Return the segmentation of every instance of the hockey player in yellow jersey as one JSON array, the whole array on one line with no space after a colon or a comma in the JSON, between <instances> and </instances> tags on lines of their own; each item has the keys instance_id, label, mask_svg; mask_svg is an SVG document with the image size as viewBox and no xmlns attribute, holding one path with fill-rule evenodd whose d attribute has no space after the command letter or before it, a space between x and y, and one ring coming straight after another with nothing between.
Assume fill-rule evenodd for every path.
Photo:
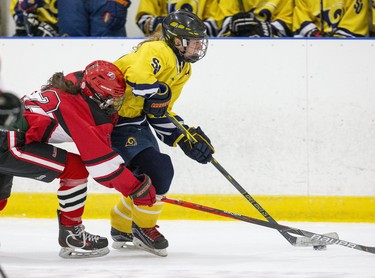
<instances>
[{"instance_id":1,"label":"hockey player in yellow jersey","mask_svg":"<svg viewBox=\"0 0 375 278\"><path fill-rule=\"evenodd\" d=\"M295 37L336 37L341 38L360 37L364 37L368 35L369 26L368 21L368 10L369 0L314 0L295 0L295 6L293 14L293 31Z\"/></svg>"},{"instance_id":2,"label":"hockey player in yellow jersey","mask_svg":"<svg viewBox=\"0 0 375 278\"><path fill-rule=\"evenodd\" d=\"M222 37L226 36L243 37L285 37L292 36L292 24L293 0L239 0L237 1L221 1L219 5L222 20L222 24L219 20L219 25L222 26L218 36Z\"/></svg>"},{"instance_id":3,"label":"hockey player in yellow jersey","mask_svg":"<svg viewBox=\"0 0 375 278\"><path fill-rule=\"evenodd\" d=\"M53 37L58 36L57 19L58 21L57 12L57 0L11 0L10 5L10 10L11 14L14 19L16 28L15 36L28 36L32 37L34 36Z\"/></svg>"},{"instance_id":4,"label":"hockey player in yellow jersey","mask_svg":"<svg viewBox=\"0 0 375 278\"><path fill-rule=\"evenodd\" d=\"M180 95L184 86L192 74L192 64L200 60L205 56L208 44L205 24L194 14L184 10L178 10L166 16L162 24L162 34L158 33L138 45L134 51L121 57L114 63L124 74L127 85L125 96L126 100L119 113L120 117L112 135L112 146L124 159L128 168L132 170L134 174L147 174L151 179L156 190L157 200L153 206L136 206L130 198L123 197L114 207L111 212L111 235L114 241L113 248L126 248L131 241L136 246L147 251L160 256L167 256L168 241L157 229L157 220L163 205L160 198L167 193L171 184L174 173L173 165L169 156L160 152L157 141L150 128L152 127L156 135L161 141L169 146L179 146L187 156L201 163L205 164L211 161L214 150L209 139L200 127L191 127L184 125L198 142L192 145L165 115L167 111L182 123L183 119L172 111L173 105Z\"/></svg>"},{"instance_id":5,"label":"hockey player in yellow jersey","mask_svg":"<svg viewBox=\"0 0 375 278\"><path fill-rule=\"evenodd\" d=\"M219 15L218 0L140 0L136 16L136 23L145 35L148 36L156 31L160 30L162 21L168 13L181 9L187 10L197 15L203 21L207 28L207 34L211 37L217 36L219 26L218 28L217 22Z\"/></svg>"}]
</instances>

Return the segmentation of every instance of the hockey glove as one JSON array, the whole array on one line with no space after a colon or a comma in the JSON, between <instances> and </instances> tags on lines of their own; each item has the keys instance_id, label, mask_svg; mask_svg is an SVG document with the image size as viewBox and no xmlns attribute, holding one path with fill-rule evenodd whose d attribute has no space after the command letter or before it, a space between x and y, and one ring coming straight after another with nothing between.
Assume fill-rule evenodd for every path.
<instances>
[{"instance_id":1,"label":"hockey glove","mask_svg":"<svg viewBox=\"0 0 375 278\"><path fill-rule=\"evenodd\" d=\"M259 22L253 13L249 12L241 12L232 16L231 23L231 32L232 36L241 37L247 37L256 35L255 30L258 28Z\"/></svg>"},{"instance_id":2,"label":"hockey glove","mask_svg":"<svg viewBox=\"0 0 375 278\"><path fill-rule=\"evenodd\" d=\"M56 26L45 22L41 22L37 27L33 34L34 36L47 37L55 37L59 36L57 31L57 27Z\"/></svg>"},{"instance_id":3,"label":"hockey glove","mask_svg":"<svg viewBox=\"0 0 375 278\"><path fill-rule=\"evenodd\" d=\"M187 156L196 161L200 163L205 164L212 160L212 154L215 152L210 140L201 129L200 127L194 128L196 127L188 127L188 131L197 142L193 144L189 139L185 137L180 140L178 144Z\"/></svg>"},{"instance_id":4,"label":"hockey glove","mask_svg":"<svg viewBox=\"0 0 375 278\"><path fill-rule=\"evenodd\" d=\"M155 16L144 15L143 17L148 19L146 19L144 20L145 24L144 22L143 26L140 26L145 35L150 35L162 29L162 23L164 19L164 16L160 16L154 17ZM141 17L139 21L139 24L142 25L142 17Z\"/></svg>"},{"instance_id":5,"label":"hockey glove","mask_svg":"<svg viewBox=\"0 0 375 278\"><path fill-rule=\"evenodd\" d=\"M256 31L255 31L257 35L255 36L264 37L273 37L273 33L271 24L267 21L259 21L258 27L257 27Z\"/></svg>"},{"instance_id":6,"label":"hockey glove","mask_svg":"<svg viewBox=\"0 0 375 278\"><path fill-rule=\"evenodd\" d=\"M132 199L135 205L140 206L140 205L145 206L149 206L151 207L156 201L156 192L154 186L152 185L150 177L144 174L141 175L137 177L140 181L140 183L134 188L133 192L129 195Z\"/></svg>"},{"instance_id":7,"label":"hockey glove","mask_svg":"<svg viewBox=\"0 0 375 278\"><path fill-rule=\"evenodd\" d=\"M257 19L255 15L251 12L241 12L234 15L231 20L231 35L238 37L272 37L272 27L270 23L266 21L261 21Z\"/></svg>"},{"instance_id":8,"label":"hockey glove","mask_svg":"<svg viewBox=\"0 0 375 278\"><path fill-rule=\"evenodd\" d=\"M144 113L153 115L156 117L160 117L164 115L167 111L169 102L170 102L171 97L172 93L168 85L164 83L160 83L159 85L159 89L158 93L147 99L145 99L143 109Z\"/></svg>"},{"instance_id":9,"label":"hockey glove","mask_svg":"<svg viewBox=\"0 0 375 278\"><path fill-rule=\"evenodd\" d=\"M127 10L131 3L129 0L107 0L104 11L103 20L109 30L117 30L125 26L127 14Z\"/></svg>"},{"instance_id":10,"label":"hockey glove","mask_svg":"<svg viewBox=\"0 0 375 278\"><path fill-rule=\"evenodd\" d=\"M23 18L24 18L24 22L25 30L28 36L35 37L33 36L48 37L54 37L58 36L57 28L55 25L47 23L48 22L40 22L38 19L36 14L32 13L24 13Z\"/></svg>"}]
</instances>

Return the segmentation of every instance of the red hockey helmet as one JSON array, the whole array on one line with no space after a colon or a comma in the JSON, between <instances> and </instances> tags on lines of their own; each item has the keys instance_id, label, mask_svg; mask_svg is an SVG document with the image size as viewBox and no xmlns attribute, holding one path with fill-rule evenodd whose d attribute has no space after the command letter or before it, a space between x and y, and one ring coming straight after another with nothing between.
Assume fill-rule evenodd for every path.
<instances>
[{"instance_id":1,"label":"red hockey helmet","mask_svg":"<svg viewBox=\"0 0 375 278\"><path fill-rule=\"evenodd\" d=\"M109 114L116 113L121 107L123 103L125 95L124 96L126 86L123 74L119 68L112 63L102 60L96 60L88 65L85 69L81 85L84 94L88 96L98 104L101 109L105 110Z\"/></svg>"}]
</instances>

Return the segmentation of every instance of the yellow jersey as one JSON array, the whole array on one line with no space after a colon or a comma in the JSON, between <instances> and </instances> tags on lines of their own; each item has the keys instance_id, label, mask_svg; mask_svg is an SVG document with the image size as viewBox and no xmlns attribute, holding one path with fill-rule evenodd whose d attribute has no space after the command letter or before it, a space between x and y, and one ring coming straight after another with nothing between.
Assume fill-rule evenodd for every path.
<instances>
[{"instance_id":1,"label":"yellow jersey","mask_svg":"<svg viewBox=\"0 0 375 278\"><path fill-rule=\"evenodd\" d=\"M314 29L318 29L322 33L332 37L363 37L368 35L369 28L368 19L368 10L369 0L325 0L321 1L315 0L295 0L295 6L293 14L293 31L296 37L305 37L307 33Z\"/></svg>"},{"instance_id":2,"label":"yellow jersey","mask_svg":"<svg viewBox=\"0 0 375 278\"><path fill-rule=\"evenodd\" d=\"M171 100L168 106L168 112L175 115L172 111L173 105L180 95L184 86L189 79L192 73L191 63L185 62L181 62L165 41L160 40L158 41L146 41L135 51L125 55L116 60L114 64L124 73L124 77L127 85L125 93L125 101L119 112L119 120L117 125L121 126L130 124L134 125L141 124L139 125L151 124L159 138L168 145L174 145L180 133L173 132L177 129L166 117L154 117L151 115L144 115L143 111L144 99L156 93L159 89L159 82L165 83L169 86L172 93ZM183 122L181 117L177 116L180 121Z\"/></svg>"},{"instance_id":3,"label":"yellow jersey","mask_svg":"<svg viewBox=\"0 0 375 278\"><path fill-rule=\"evenodd\" d=\"M44 4L45 3L43 7L37 8L35 12L37 16L37 19L41 22L46 22L53 25L57 24L58 19L57 0L44 0ZM22 13L18 6L18 0L11 0L10 5L10 10L12 17L16 14Z\"/></svg>"},{"instance_id":4,"label":"yellow jersey","mask_svg":"<svg viewBox=\"0 0 375 278\"><path fill-rule=\"evenodd\" d=\"M271 25L274 33L276 37L280 37L291 36L293 13L293 0L241 0L237 1L221 0L218 5L220 10L221 18L219 24L223 29L227 29L226 26L222 26L225 22L229 22L223 20L240 12L251 12L255 15L257 19L269 22ZM230 36L230 34L226 34L226 36Z\"/></svg>"},{"instance_id":5,"label":"yellow jersey","mask_svg":"<svg viewBox=\"0 0 375 278\"><path fill-rule=\"evenodd\" d=\"M185 9L197 15L205 24L207 28L207 32L208 36L216 36L219 28L217 20L219 19L220 13L218 6L218 0L140 0L138 8L135 19L137 24L146 35L149 35L146 30L147 29L142 27L149 17L165 16L174 11L181 9Z\"/></svg>"}]
</instances>

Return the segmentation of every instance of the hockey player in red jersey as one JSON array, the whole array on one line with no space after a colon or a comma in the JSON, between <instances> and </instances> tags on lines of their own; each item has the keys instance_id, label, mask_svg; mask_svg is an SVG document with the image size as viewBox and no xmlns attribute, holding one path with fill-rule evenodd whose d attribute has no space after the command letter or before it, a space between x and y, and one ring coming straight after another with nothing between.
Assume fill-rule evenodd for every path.
<instances>
[{"instance_id":1,"label":"hockey player in red jersey","mask_svg":"<svg viewBox=\"0 0 375 278\"><path fill-rule=\"evenodd\" d=\"M1 200L9 198L13 176L31 178L46 182L59 178L61 183L58 192L59 208L58 212L59 224L59 243L61 247L60 256L64 258L102 256L109 252L107 238L87 233L82 223L82 218L87 192L87 179L89 174L97 182L107 187L115 189L139 205L152 206L155 202L155 190L149 177L145 175L135 176L125 166L124 160L115 152L111 148L110 137L118 110L122 105L124 99L125 81L121 72L116 66L111 63L99 60L89 64L84 71L75 72L65 76L62 72L56 73L51 77L47 85L40 90L23 97L25 111L23 116L16 126L17 130L13 131L1 131L0 136L0 173L9 179L2 179L0 185L0 194ZM51 143L74 142L80 155L68 152Z\"/></svg>"}]
</instances>

